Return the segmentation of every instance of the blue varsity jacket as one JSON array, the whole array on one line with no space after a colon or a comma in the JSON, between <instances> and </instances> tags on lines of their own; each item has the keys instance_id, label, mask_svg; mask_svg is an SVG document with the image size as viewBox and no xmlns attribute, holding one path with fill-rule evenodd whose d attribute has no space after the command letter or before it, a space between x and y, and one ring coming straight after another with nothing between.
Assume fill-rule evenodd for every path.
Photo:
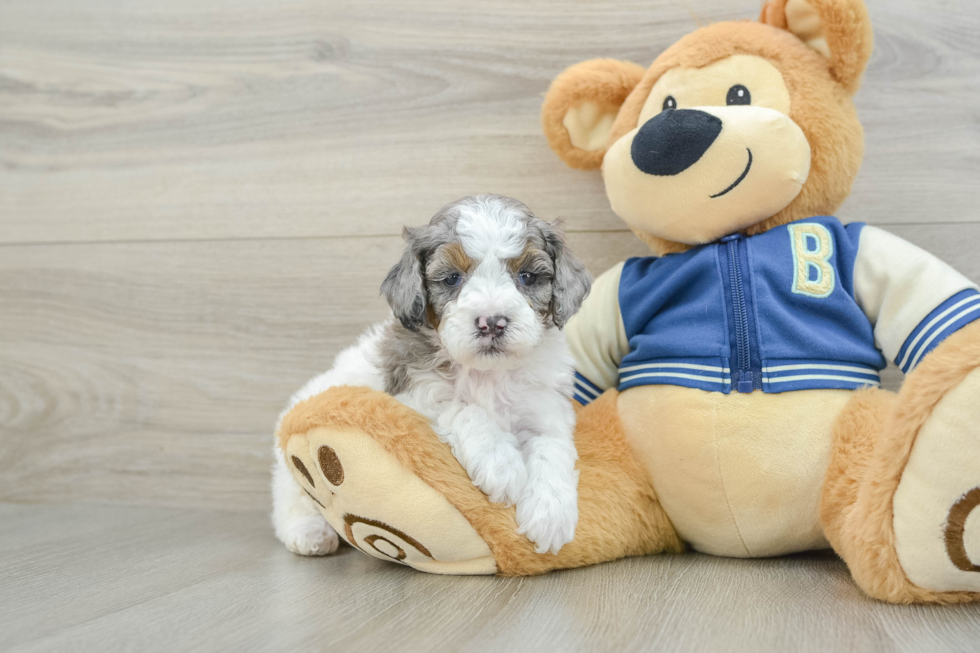
<instances>
[{"instance_id":1,"label":"blue varsity jacket","mask_svg":"<svg viewBox=\"0 0 980 653\"><path fill-rule=\"evenodd\" d=\"M814 217L785 225L751 237L736 235L677 254L629 259L618 270L619 340L629 347L597 341L586 333L597 317L589 315L589 300L583 307L582 323L568 338L579 364L575 397L586 404L617 380L619 390L647 384L669 384L725 393L760 391L771 393L820 388L852 389L880 385L879 372L887 365L886 353L906 372L949 335L980 316L980 296L975 285L937 259L889 233L857 222L844 226L835 217Z\"/></svg>"}]
</instances>

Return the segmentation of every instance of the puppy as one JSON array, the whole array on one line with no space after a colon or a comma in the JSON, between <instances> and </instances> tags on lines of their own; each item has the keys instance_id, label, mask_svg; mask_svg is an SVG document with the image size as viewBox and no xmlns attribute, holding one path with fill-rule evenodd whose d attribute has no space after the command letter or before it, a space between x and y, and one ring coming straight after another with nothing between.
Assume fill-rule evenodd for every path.
<instances>
[{"instance_id":1,"label":"puppy","mask_svg":"<svg viewBox=\"0 0 980 653\"><path fill-rule=\"evenodd\" d=\"M340 353L332 369L311 381L292 398L291 405L336 385L365 386L384 391L430 419L439 438L449 446L474 483L495 502L517 505L518 531L534 542L537 553L556 552L573 538L578 519L576 453L573 437L575 417L571 402L574 364L560 329L578 309L592 285L589 273L566 247L559 227L536 218L524 203L498 194L464 198L441 209L426 226L405 229L406 248L400 261L390 271L381 288L396 318L370 329L354 346ZM294 553L319 556L334 551L339 538L290 474L277 447L273 474L274 524L278 538Z\"/></svg>"}]
</instances>

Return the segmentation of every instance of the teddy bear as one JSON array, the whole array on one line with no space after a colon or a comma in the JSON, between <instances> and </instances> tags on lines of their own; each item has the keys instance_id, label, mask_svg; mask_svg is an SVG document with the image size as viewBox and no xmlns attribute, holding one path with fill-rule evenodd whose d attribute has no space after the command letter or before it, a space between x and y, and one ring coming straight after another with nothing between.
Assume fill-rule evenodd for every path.
<instances>
[{"instance_id":1,"label":"teddy bear","mask_svg":"<svg viewBox=\"0 0 980 653\"><path fill-rule=\"evenodd\" d=\"M600 170L612 209L652 251L652 256L629 259L599 276L580 311L564 328L577 363L575 389L580 518L574 540L555 554L541 554L517 531L513 508L489 502L422 417L383 393L356 387L335 387L297 404L281 418L276 439L297 481L346 543L370 555L432 573L530 575L633 556L693 551L751 559L830 547L846 562L856 583L870 596L891 603L980 601L980 347L980 293L974 283L931 255L879 228L832 217L849 192L863 158L863 131L852 101L872 50L872 28L863 0L768 0L759 20L718 23L696 29L660 54L648 68L607 58L575 64L555 79L543 100L542 125L550 146L569 167ZM880 388L880 371L892 360L906 376L897 394Z\"/></svg>"}]
</instances>

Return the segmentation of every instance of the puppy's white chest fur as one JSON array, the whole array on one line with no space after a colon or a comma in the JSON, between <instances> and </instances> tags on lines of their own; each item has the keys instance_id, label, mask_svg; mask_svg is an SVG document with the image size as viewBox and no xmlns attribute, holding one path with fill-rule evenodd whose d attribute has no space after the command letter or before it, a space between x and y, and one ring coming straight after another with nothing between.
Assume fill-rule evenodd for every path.
<instances>
[{"instance_id":1,"label":"puppy's white chest fur","mask_svg":"<svg viewBox=\"0 0 980 653\"><path fill-rule=\"evenodd\" d=\"M547 408L557 408L558 415L553 415L562 426L574 424L574 415L569 400L572 390L573 362L567 350L563 333L552 329L542 340L537 349L516 369L482 370L464 367L456 367L448 380L453 396L450 403L455 406L479 406L502 431L513 434L520 444L536 432L540 432L540 412ZM429 415L437 421L439 416Z\"/></svg>"},{"instance_id":2,"label":"puppy's white chest fur","mask_svg":"<svg viewBox=\"0 0 980 653\"><path fill-rule=\"evenodd\" d=\"M511 410L516 403L516 387L511 383L514 375L508 371L461 370L454 379L455 397L460 403L479 406L486 410L500 428L506 431L513 431L515 416Z\"/></svg>"}]
</instances>

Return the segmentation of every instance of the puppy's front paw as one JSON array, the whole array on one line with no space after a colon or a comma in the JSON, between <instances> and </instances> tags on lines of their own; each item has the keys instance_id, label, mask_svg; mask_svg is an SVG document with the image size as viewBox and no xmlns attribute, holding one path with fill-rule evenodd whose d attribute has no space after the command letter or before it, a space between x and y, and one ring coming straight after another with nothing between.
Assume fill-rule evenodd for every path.
<instances>
[{"instance_id":1,"label":"puppy's front paw","mask_svg":"<svg viewBox=\"0 0 980 653\"><path fill-rule=\"evenodd\" d=\"M280 533L281 539L288 549L295 554L307 556L321 556L333 553L339 547L339 538L336 532L323 517L316 515L299 517L287 525L285 529Z\"/></svg>"},{"instance_id":2,"label":"puppy's front paw","mask_svg":"<svg viewBox=\"0 0 980 653\"><path fill-rule=\"evenodd\" d=\"M526 466L520 453L514 446L500 445L488 454L471 460L467 466L467 471L473 483L487 495L491 501L508 505L516 503L521 495L527 479Z\"/></svg>"},{"instance_id":3,"label":"puppy's front paw","mask_svg":"<svg viewBox=\"0 0 980 653\"><path fill-rule=\"evenodd\" d=\"M556 555L562 547L573 540L578 520L577 485L566 482L555 484L529 482L517 505L516 518L519 527L517 532L528 537L535 545L535 551L540 554L548 552Z\"/></svg>"}]
</instances>

